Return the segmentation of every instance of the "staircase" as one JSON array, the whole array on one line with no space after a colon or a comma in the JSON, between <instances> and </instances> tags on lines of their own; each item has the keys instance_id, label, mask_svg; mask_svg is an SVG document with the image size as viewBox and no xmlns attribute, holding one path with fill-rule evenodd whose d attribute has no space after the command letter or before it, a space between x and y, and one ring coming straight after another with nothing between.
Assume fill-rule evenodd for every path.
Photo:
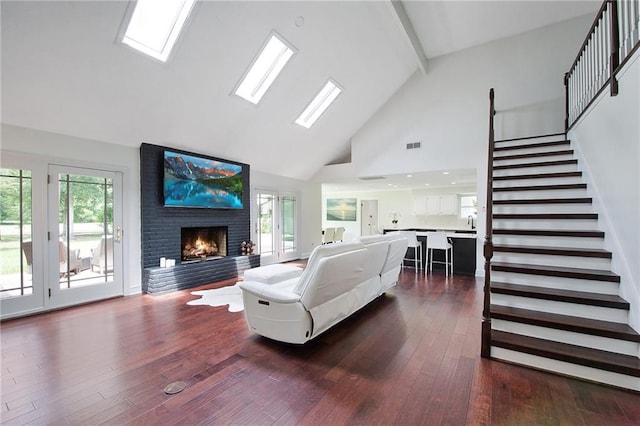
<instances>
[{"instance_id":1,"label":"staircase","mask_svg":"<svg viewBox=\"0 0 640 426\"><path fill-rule=\"evenodd\" d=\"M493 255L490 268L491 357L540 369L633 390L640 391L640 335L628 325L629 304L619 296L620 277L611 271L612 253L604 249L604 233L598 230L598 215L594 211L570 144L563 134L524 139L496 141L493 146Z\"/></svg>"}]
</instances>

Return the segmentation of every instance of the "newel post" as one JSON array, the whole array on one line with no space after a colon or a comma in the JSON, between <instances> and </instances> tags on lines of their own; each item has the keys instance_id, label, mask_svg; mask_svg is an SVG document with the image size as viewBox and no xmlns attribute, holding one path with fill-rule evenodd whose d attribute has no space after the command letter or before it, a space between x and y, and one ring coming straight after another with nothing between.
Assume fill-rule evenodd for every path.
<instances>
[{"instance_id":1,"label":"newel post","mask_svg":"<svg viewBox=\"0 0 640 426\"><path fill-rule=\"evenodd\" d=\"M565 120L564 124L565 134L566 134L569 128L569 105L570 101L569 96L570 95L569 90L569 76L570 76L569 72L568 72L564 74L565 97Z\"/></svg>"},{"instance_id":2,"label":"newel post","mask_svg":"<svg viewBox=\"0 0 640 426\"><path fill-rule=\"evenodd\" d=\"M619 91L617 78L616 77L616 72L619 66L619 34L618 11L618 7L617 0L613 0L609 2L610 8L610 46L611 50L610 55L610 96L617 96Z\"/></svg>"},{"instance_id":3,"label":"newel post","mask_svg":"<svg viewBox=\"0 0 640 426\"><path fill-rule=\"evenodd\" d=\"M492 203L493 181L493 155L495 138L494 133L494 117L495 113L494 94L494 89L491 87L489 95L490 102L489 115L489 131L487 181L486 212L486 231L484 245L484 255L485 259L484 268L485 275L482 320L482 331L481 356L488 359L491 355L491 320L490 307L491 259L493 255L492 230Z\"/></svg>"}]
</instances>

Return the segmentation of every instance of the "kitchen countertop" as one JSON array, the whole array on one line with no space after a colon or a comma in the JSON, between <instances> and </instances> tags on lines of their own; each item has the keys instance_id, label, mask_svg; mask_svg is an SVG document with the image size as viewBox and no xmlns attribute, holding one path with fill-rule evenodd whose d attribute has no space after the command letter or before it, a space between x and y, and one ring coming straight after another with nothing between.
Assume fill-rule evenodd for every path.
<instances>
[{"instance_id":1,"label":"kitchen countertop","mask_svg":"<svg viewBox=\"0 0 640 426\"><path fill-rule=\"evenodd\" d=\"M431 228L405 228L403 229L385 229L384 232L390 232L402 230L406 230L415 231L418 236L426 236L427 232L441 231L445 231L448 238L476 238L476 229L472 230L468 228L456 228L458 229L450 228L437 228L439 229Z\"/></svg>"}]
</instances>

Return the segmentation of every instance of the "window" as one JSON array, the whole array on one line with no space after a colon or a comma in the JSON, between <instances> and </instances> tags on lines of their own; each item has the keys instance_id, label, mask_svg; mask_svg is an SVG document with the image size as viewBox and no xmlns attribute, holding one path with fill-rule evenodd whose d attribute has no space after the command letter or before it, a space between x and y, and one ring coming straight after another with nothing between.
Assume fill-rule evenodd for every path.
<instances>
[{"instance_id":1,"label":"window","mask_svg":"<svg viewBox=\"0 0 640 426\"><path fill-rule=\"evenodd\" d=\"M477 196L469 194L461 194L460 197L460 217L466 219L471 215L475 218L477 215Z\"/></svg>"},{"instance_id":2,"label":"window","mask_svg":"<svg viewBox=\"0 0 640 426\"><path fill-rule=\"evenodd\" d=\"M273 32L255 59L237 87L233 93L254 104L258 104L268 89L287 63L295 53L294 48L281 37Z\"/></svg>"},{"instance_id":3,"label":"window","mask_svg":"<svg viewBox=\"0 0 640 426\"><path fill-rule=\"evenodd\" d=\"M33 257L32 228L32 185L31 170L9 169L2 168L0 172L0 298L30 295L33 291L32 273Z\"/></svg>"},{"instance_id":4,"label":"window","mask_svg":"<svg viewBox=\"0 0 640 426\"><path fill-rule=\"evenodd\" d=\"M170 53L180 33L183 26L193 7L195 0L138 0L136 4L125 33L122 39L123 43L147 55L164 62L168 59Z\"/></svg>"},{"instance_id":5,"label":"window","mask_svg":"<svg viewBox=\"0 0 640 426\"><path fill-rule=\"evenodd\" d=\"M306 128L310 128L338 96L342 92L342 88L340 88L336 82L331 79L330 78L323 88L316 96L313 100L296 120L296 123Z\"/></svg>"}]
</instances>

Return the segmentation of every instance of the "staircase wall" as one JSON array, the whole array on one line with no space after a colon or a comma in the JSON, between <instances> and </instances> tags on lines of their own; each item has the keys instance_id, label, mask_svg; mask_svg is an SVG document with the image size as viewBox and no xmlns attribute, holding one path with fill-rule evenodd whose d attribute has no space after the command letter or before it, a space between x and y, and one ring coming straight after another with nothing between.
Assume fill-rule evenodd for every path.
<instances>
[{"instance_id":1,"label":"staircase wall","mask_svg":"<svg viewBox=\"0 0 640 426\"><path fill-rule=\"evenodd\" d=\"M640 52L637 51L619 75L619 95L612 98L606 89L568 134L568 139L572 140L589 189L593 193L595 211L600 213L599 228L605 232L605 247L614 253L612 266L612 270L621 276L620 295L631 303L630 324L636 331L640 329L640 120Z\"/></svg>"}]
</instances>

